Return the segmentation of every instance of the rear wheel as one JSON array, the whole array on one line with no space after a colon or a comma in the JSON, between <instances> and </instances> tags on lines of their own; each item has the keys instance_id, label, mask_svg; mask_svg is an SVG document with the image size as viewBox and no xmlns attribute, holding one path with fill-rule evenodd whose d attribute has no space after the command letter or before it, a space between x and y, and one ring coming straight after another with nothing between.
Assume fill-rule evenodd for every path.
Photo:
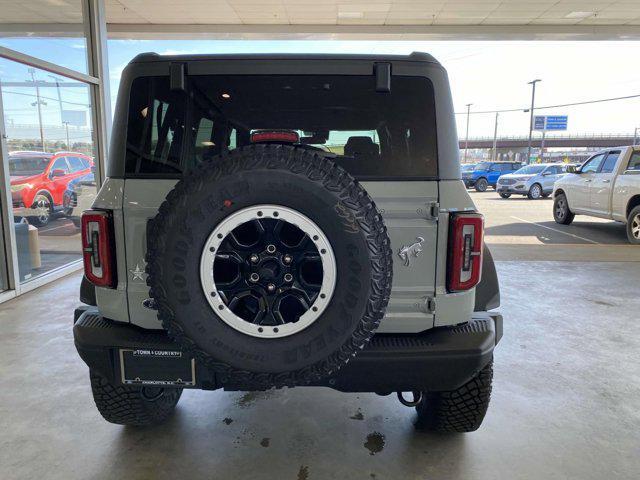
<instances>
[{"instance_id":1,"label":"rear wheel","mask_svg":"<svg viewBox=\"0 0 640 480\"><path fill-rule=\"evenodd\" d=\"M488 183L486 179L484 178L479 178L475 183L475 190L479 192L484 192L486 191L488 187Z\"/></svg>"},{"instance_id":2,"label":"rear wheel","mask_svg":"<svg viewBox=\"0 0 640 480\"><path fill-rule=\"evenodd\" d=\"M640 206L636 206L638 207L633 208L629 214L627 224L627 235L628 239L631 244L640 245Z\"/></svg>"},{"instance_id":3,"label":"rear wheel","mask_svg":"<svg viewBox=\"0 0 640 480\"><path fill-rule=\"evenodd\" d=\"M501 198L506 199L510 198L511 196L511 194L509 193L501 193L499 194Z\"/></svg>"},{"instance_id":4,"label":"rear wheel","mask_svg":"<svg viewBox=\"0 0 640 480\"><path fill-rule=\"evenodd\" d=\"M539 184L535 183L530 188L527 196L530 199L536 200L542 197L542 188Z\"/></svg>"},{"instance_id":5,"label":"rear wheel","mask_svg":"<svg viewBox=\"0 0 640 480\"><path fill-rule=\"evenodd\" d=\"M554 202L553 211L554 219L557 223L565 225L570 225L576 216L570 211L565 193L560 193L555 197Z\"/></svg>"},{"instance_id":6,"label":"rear wheel","mask_svg":"<svg viewBox=\"0 0 640 480\"><path fill-rule=\"evenodd\" d=\"M416 427L420 429L444 432L469 432L477 430L482 423L488 408L492 388L493 368L493 361L482 369L478 375L456 390L443 392L424 393L422 402L416 407L418 414Z\"/></svg>"},{"instance_id":7,"label":"rear wheel","mask_svg":"<svg viewBox=\"0 0 640 480\"><path fill-rule=\"evenodd\" d=\"M97 407L104 419L111 423L134 426L147 426L161 424L172 414L182 394L182 388L169 388L147 387L112 385L106 378L92 371L90 377L93 396Z\"/></svg>"},{"instance_id":8,"label":"rear wheel","mask_svg":"<svg viewBox=\"0 0 640 480\"><path fill-rule=\"evenodd\" d=\"M53 205L49 197L43 194L37 194L30 209L34 212L34 215L28 217L30 223L36 226L46 226L50 222L53 211Z\"/></svg>"}]
</instances>

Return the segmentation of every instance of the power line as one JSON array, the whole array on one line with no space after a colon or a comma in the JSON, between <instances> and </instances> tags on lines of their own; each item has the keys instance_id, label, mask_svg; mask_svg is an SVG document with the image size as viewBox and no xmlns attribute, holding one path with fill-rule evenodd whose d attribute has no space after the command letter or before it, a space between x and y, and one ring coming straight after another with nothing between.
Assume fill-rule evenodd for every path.
<instances>
[{"instance_id":1,"label":"power line","mask_svg":"<svg viewBox=\"0 0 640 480\"><path fill-rule=\"evenodd\" d=\"M536 107L535 110L539 110L557 108L571 106L590 104L614 101L640 97L640 94L609 98L562 104L544 106ZM521 108L517 108L496 110L480 111L473 111L469 113L473 115L478 114L513 112L519 112L528 111L530 107L525 107ZM456 112L455 115L465 115L468 113L466 112Z\"/></svg>"},{"instance_id":2,"label":"power line","mask_svg":"<svg viewBox=\"0 0 640 480\"><path fill-rule=\"evenodd\" d=\"M3 90L2 93L12 94L16 95L25 96L33 98L36 98L36 95L27 93L12 91L7 90ZM85 107L89 107L91 105L77 102L73 102L65 100L61 100L61 103L64 103L72 105L76 105ZM57 103L60 101L56 98L40 95L40 99L44 99L53 101Z\"/></svg>"}]
</instances>

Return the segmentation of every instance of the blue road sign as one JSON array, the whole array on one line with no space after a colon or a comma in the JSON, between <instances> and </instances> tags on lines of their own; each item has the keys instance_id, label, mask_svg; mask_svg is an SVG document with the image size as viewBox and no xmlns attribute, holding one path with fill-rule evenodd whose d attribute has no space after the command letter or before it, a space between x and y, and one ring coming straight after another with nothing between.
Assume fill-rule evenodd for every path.
<instances>
[{"instance_id":1,"label":"blue road sign","mask_svg":"<svg viewBox=\"0 0 640 480\"><path fill-rule=\"evenodd\" d=\"M560 116L546 116L546 130L567 130L568 120L568 116L564 115Z\"/></svg>"},{"instance_id":2,"label":"blue road sign","mask_svg":"<svg viewBox=\"0 0 640 480\"><path fill-rule=\"evenodd\" d=\"M546 131L555 130L567 130L568 120L568 116L564 115L556 115L552 116L534 116L534 130L548 130Z\"/></svg>"}]
</instances>

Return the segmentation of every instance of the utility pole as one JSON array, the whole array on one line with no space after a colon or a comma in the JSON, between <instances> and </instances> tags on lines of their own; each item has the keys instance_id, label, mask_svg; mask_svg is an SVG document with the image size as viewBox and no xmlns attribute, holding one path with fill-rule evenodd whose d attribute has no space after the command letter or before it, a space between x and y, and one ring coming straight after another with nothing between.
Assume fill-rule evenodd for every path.
<instances>
[{"instance_id":1,"label":"utility pole","mask_svg":"<svg viewBox=\"0 0 640 480\"><path fill-rule=\"evenodd\" d=\"M35 79L35 72L36 72L35 68L29 68L28 71L30 74L36 90L36 102L31 104L33 106L37 106L38 117L39 125L39 130L40 134L41 144L42 151L45 151L45 146L43 126L42 119L41 104L42 102L40 98L39 87L38 83Z\"/></svg>"},{"instance_id":2,"label":"utility pole","mask_svg":"<svg viewBox=\"0 0 640 480\"><path fill-rule=\"evenodd\" d=\"M526 163L528 164L530 163L532 138L533 125L535 98L536 83L541 81L541 79L536 79L527 83L532 85L532 92L530 114L530 126L529 131L528 146Z\"/></svg>"},{"instance_id":3,"label":"utility pole","mask_svg":"<svg viewBox=\"0 0 640 480\"><path fill-rule=\"evenodd\" d=\"M470 104L466 104L467 110L466 128L465 143L465 150L463 159L463 163L466 163L468 148L468 140L469 128L470 108L472 104L473 103L468 103Z\"/></svg>"},{"instance_id":4,"label":"utility pole","mask_svg":"<svg viewBox=\"0 0 640 480\"><path fill-rule=\"evenodd\" d=\"M492 157L492 161L496 161L497 157L497 138L498 124L499 112L495 112L495 118L494 133Z\"/></svg>"},{"instance_id":5,"label":"utility pole","mask_svg":"<svg viewBox=\"0 0 640 480\"><path fill-rule=\"evenodd\" d=\"M71 147L69 135L69 123L70 122L66 121L61 122L65 125L66 133L67 150L71 150Z\"/></svg>"}]
</instances>

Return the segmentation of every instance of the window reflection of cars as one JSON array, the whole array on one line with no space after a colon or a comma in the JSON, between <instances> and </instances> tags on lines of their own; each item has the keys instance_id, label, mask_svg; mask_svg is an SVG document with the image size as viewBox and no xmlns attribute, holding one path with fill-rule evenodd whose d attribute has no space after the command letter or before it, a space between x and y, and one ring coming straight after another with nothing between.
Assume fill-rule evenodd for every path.
<instances>
[{"instance_id":1,"label":"window reflection of cars","mask_svg":"<svg viewBox=\"0 0 640 480\"><path fill-rule=\"evenodd\" d=\"M63 204L64 214L71 219L76 226L80 227L81 214L85 210L90 209L96 196L96 185L94 173L94 167L92 167L91 172L80 177L74 179L69 182L63 196Z\"/></svg>"},{"instance_id":2,"label":"window reflection of cars","mask_svg":"<svg viewBox=\"0 0 640 480\"><path fill-rule=\"evenodd\" d=\"M10 182L14 215L18 217L27 217L30 222L40 227L48 224L53 214L63 210L63 196L69 182L74 179L90 173L93 162L90 157L80 153L70 152L51 153L30 151L10 152L9 157Z\"/></svg>"}]
</instances>

